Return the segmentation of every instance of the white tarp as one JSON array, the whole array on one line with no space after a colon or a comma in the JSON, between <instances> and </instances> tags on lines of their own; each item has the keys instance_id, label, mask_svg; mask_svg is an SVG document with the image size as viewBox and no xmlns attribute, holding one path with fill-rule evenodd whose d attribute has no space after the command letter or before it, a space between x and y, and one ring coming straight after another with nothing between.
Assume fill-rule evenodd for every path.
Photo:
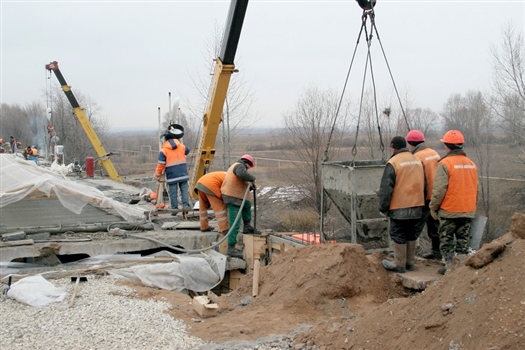
<instances>
[{"instance_id":1,"label":"white tarp","mask_svg":"<svg viewBox=\"0 0 525 350\"><path fill-rule=\"evenodd\" d=\"M112 270L108 271L112 276L134 282L139 282L147 286L176 291L181 293L185 293L189 290L196 292L204 292L213 288L219 284L224 277L226 266L226 257L223 255L213 250L209 250L199 255L178 255L167 252L161 252L167 254L179 260L169 263L150 264L138 265L132 267Z\"/></svg>"},{"instance_id":2,"label":"white tarp","mask_svg":"<svg viewBox=\"0 0 525 350\"><path fill-rule=\"evenodd\" d=\"M0 208L20 200L36 190L44 193L49 197L53 191L64 207L77 214L80 214L85 205L89 203L95 203L101 207L106 208L113 208L127 221L135 221L143 219L143 210L107 197L98 189L75 182L65 177L43 167L40 167L33 162L15 156L11 154L0 154Z\"/></svg>"},{"instance_id":3,"label":"white tarp","mask_svg":"<svg viewBox=\"0 0 525 350\"><path fill-rule=\"evenodd\" d=\"M65 288L56 287L40 275L36 275L23 278L12 284L7 293L7 296L20 302L36 307L43 307L51 303L63 301L67 293Z\"/></svg>"}]
</instances>

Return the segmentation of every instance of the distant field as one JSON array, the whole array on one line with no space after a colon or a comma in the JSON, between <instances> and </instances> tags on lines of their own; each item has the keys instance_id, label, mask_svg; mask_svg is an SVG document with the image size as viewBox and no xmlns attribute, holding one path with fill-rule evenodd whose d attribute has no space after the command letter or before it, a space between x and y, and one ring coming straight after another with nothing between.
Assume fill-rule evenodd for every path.
<instances>
[{"instance_id":1,"label":"distant field","mask_svg":"<svg viewBox=\"0 0 525 350\"><path fill-rule=\"evenodd\" d=\"M525 164L517 158L522 152L516 148L510 148L506 145L497 144L490 147L491 156L489 176L493 177L489 182L490 209L488 215L490 219L490 229L489 236L499 236L507 231L510 223L510 218L515 211L525 211L525 182L504 179L525 180ZM271 133L263 134L246 135L238 137L231 153L234 161L243 154L250 153L256 159L256 167L251 170L257 178L258 187L269 186L273 187L290 185L298 181L301 171L309 171L307 165L303 163L296 150L279 149L279 136ZM156 151L147 157L141 156L138 152L134 154L121 155L113 158L118 171L121 175L134 176L152 176L156 163ZM223 167L221 147L217 147L217 153L212 164L212 170L225 170L227 166ZM351 147L339 148L336 156L333 160L351 160ZM367 154L366 150L358 147L356 160L366 160ZM443 147L439 141L434 141L429 144L442 155L444 155ZM478 164L475 150L467 147L465 150L468 156ZM478 212L485 214L480 202ZM191 169L191 156L189 160Z\"/></svg>"}]
</instances>

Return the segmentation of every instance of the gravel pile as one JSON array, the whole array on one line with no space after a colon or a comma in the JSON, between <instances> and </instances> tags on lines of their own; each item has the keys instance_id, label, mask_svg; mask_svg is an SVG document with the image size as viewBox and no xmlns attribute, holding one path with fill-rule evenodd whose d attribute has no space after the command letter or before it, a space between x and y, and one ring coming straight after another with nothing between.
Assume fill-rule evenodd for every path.
<instances>
[{"instance_id":1,"label":"gravel pile","mask_svg":"<svg viewBox=\"0 0 525 350\"><path fill-rule=\"evenodd\" d=\"M291 345L292 339L286 336L268 337L251 342L235 341L219 344L210 342L188 335L185 330L186 326L181 320L174 319L164 312L171 306L163 302L139 299L132 288L114 284L114 279L107 277L88 277L88 281L79 283L73 306L69 307L74 288L70 278L53 279L49 281L56 287L64 287L69 292L64 301L39 308L24 304L2 295L0 302L0 313L2 320L0 331L0 350L19 349L193 349L235 349L244 350L253 349L262 350L295 348ZM3 283L0 287L3 290L7 287Z\"/></svg>"},{"instance_id":2,"label":"gravel pile","mask_svg":"<svg viewBox=\"0 0 525 350\"><path fill-rule=\"evenodd\" d=\"M73 306L69 308L70 300L74 286L70 278L49 281L57 287L66 287L68 294L63 302L50 304L39 309L5 297L0 301L0 313L2 317L2 325L0 329L0 349L95 349L194 349L201 348L207 343L187 334L183 322L172 318L162 311L168 309L169 304L155 301L138 299L133 289L128 287L115 285L113 279L106 277L81 282L78 286L77 293Z\"/></svg>"}]
</instances>

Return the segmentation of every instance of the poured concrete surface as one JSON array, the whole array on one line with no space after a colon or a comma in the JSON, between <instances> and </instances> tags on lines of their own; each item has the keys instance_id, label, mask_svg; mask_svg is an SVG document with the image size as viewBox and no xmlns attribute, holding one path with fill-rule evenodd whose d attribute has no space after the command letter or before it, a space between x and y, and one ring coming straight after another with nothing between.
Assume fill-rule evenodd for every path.
<instances>
[{"instance_id":1,"label":"poured concrete surface","mask_svg":"<svg viewBox=\"0 0 525 350\"><path fill-rule=\"evenodd\" d=\"M112 215L104 211L87 204L78 215L67 209L62 205L58 198L30 198L26 198L1 208L0 209L1 227L2 231L7 231L11 229L17 229L21 227L69 225L78 223L85 224L119 222L124 220L120 217Z\"/></svg>"},{"instance_id":2,"label":"poured concrete surface","mask_svg":"<svg viewBox=\"0 0 525 350\"><path fill-rule=\"evenodd\" d=\"M143 251L165 247L162 243L188 250L200 249L211 245L217 241L218 237L218 232L182 231L171 231L164 231L128 232L131 234L144 237L143 239L139 238L107 237L100 239L93 237L92 241L84 242L53 242L37 243L26 245L0 248L0 261L10 262L15 259L26 258L34 258L49 254L60 255L71 255L84 254L91 257L99 255L107 255ZM146 239L148 238L156 240L157 242ZM87 234L84 236L88 237L91 235Z\"/></svg>"}]
</instances>

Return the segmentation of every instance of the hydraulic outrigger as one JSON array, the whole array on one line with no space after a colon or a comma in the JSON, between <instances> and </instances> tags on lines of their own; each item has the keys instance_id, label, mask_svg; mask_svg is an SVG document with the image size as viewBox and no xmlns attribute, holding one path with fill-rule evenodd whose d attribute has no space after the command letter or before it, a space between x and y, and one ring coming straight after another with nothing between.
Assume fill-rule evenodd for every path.
<instances>
[{"instance_id":1,"label":"hydraulic outrigger","mask_svg":"<svg viewBox=\"0 0 525 350\"><path fill-rule=\"evenodd\" d=\"M111 179L122 183L122 181L110 159L111 153L107 153L86 115L83 108L79 104L61 72L58 66L58 61L53 61L45 66L46 69L54 72L61 86L73 109L75 116L80 123L89 139L98 156L98 161L100 165L104 167Z\"/></svg>"}]
</instances>

